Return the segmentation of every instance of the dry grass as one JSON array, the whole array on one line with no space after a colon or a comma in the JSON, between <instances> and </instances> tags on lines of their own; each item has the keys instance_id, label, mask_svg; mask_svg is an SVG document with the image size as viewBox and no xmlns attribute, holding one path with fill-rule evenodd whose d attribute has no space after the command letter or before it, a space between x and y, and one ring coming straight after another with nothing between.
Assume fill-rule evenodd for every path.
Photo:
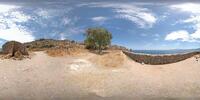
<instances>
[{"instance_id":1,"label":"dry grass","mask_svg":"<svg viewBox=\"0 0 200 100\"><path fill-rule=\"evenodd\" d=\"M123 65L125 60L125 56L124 55L121 51L117 50L113 50L109 51L109 52L102 55L98 55L98 56L90 60L94 62L95 62L99 65L102 65L106 67L118 67Z\"/></svg>"},{"instance_id":2,"label":"dry grass","mask_svg":"<svg viewBox=\"0 0 200 100\"><path fill-rule=\"evenodd\" d=\"M82 54L84 51L85 53L85 50L80 48L70 48L66 49L50 49L46 50L46 53L50 56L55 57L64 56L68 56L71 55L69 56L74 56Z\"/></svg>"},{"instance_id":3,"label":"dry grass","mask_svg":"<svg viewBox=\"0 0 200 100\"><path fill-rule=\"evenodd\" d=\"M3 59L4 56L1 52L0 55L0 59Z\"/></svg>"}]
</instances>

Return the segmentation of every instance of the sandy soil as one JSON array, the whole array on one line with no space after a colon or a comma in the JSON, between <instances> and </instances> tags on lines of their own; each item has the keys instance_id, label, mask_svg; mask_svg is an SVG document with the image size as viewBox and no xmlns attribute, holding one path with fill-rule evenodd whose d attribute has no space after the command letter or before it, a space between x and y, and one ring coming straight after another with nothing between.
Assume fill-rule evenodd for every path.
<instances>
[{"instance_id":1,"label":"sandy soil","mask_svg":"<svg viewBox=\"0 0 200 100\"><path fill-rule=\"evenodd\" d=\"M85 53L85 55L79 56L53 57L48 56L43 52L35 52L35 55L30 59L26 59L21 61L13 60L0 60L0 99L3 100L30 100L28 99L41 100L49 99L52 100L115 100L150 99L154 100L157 99L161 100L178 99L186 99L184 100L193 99L200 99L200 58L198 62L194 57L177 63L164 65L143 65L135 62L130 59L121 53L123 52L116 51L112 54L108 54L101 56L90 53Z\"/></svg>"}]
</instances>

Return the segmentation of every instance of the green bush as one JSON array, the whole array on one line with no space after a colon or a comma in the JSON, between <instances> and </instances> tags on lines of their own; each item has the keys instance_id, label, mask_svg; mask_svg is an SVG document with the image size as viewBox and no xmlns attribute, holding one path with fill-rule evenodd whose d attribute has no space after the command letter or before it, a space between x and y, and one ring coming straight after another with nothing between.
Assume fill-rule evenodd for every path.
<instances>
[{"instance_id":1,"label":"green bush","mask_svg":"<svg viewBox=\"0 0 200 100\"><path fill-rule=\"evenodd\" d=\"M86 34L86 38L84 42L86 46L86 48L91 49L98 50L100 54L104 48L105 49L108 45L109 45L111 44L112 34L107 30L103 28L91 28L87 29L85 36Z\"/></svg>"}]
</instances>

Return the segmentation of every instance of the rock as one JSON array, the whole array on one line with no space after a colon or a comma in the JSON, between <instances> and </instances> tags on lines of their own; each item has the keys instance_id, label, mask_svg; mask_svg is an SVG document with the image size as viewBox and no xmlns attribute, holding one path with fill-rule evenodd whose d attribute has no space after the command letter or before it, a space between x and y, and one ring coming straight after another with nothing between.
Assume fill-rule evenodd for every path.
<instances>
[{"instance_id":1,"label":"rock","mask_svg":"<svg viewBox=\"0 0 200 100\"><path fill-rule=\"evenodd\" d=\"M23 46L25 45L19 42L13 41L11 41L6 43L2 46L2 51L4 55L5 53L6 57L6 58L10 58L13 57L17 58L22 59L24 55L29 55L27 50L25 46Z\"/></svg>"},{"instance_id":2,"label":"rock","mask_svg":"<svg viewBox=\"0 0 200 100\"><path fill-rule=\"evenodd\" d=\"M22 60L24 57L22 53L18 51L16 53L15 51L14 58L19 58L17 59Z\"/></svg>"},{"instance_id":3,"label":"rock","mask_svg":"<svg viewBox=\"0 0 200 100\"><path fill-rule=\"evenodd\" d=\"M143 62L140 64L144 65L146 63Z\"/></svg>"}]
</instances>

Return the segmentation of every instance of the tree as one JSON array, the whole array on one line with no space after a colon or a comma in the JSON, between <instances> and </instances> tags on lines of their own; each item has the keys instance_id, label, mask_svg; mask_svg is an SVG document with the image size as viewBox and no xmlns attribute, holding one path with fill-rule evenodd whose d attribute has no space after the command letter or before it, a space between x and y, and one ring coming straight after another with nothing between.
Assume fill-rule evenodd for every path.
<instances>
[{"instance_id":1,"label":"tree","mask_svg":"<svg viewBox=\"0 0 200 100\"><path fill-rule=\"evenodd\" d=\"M104 49L109 45L111 44L112 34L107 30L103 28L89 28L88 30L87 28L86 34L86 38L84 42L85 42L87 48L91 49L95 49L95 50L97 49L99 53L101 53L103 49Z\"/></svg>"}]
</instances>

